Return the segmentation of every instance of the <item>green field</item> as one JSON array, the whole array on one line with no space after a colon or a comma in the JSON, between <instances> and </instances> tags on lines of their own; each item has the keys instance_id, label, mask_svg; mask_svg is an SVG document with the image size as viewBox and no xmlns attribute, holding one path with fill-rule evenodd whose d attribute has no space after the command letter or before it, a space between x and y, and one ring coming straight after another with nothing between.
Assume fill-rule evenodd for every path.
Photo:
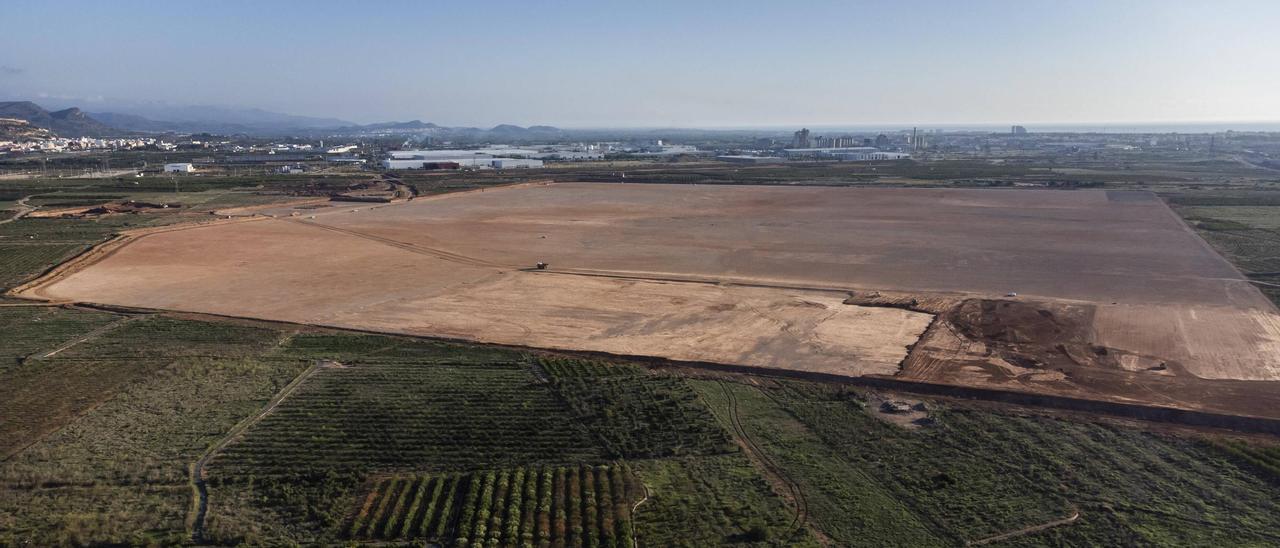
<instances>
[{"instance_id":1,"label":"green field","mask_svg":"<svg viewBox=\"0 0 1280 548\"><path fill-rule=\"evenodd\" d=\"M1167 198L1176 210L1201 236L1256 284L1258 288L1274 302L1280 305L1280 192L1208 192L1177 194Z\"/></svg>"},{"instance_id":2,"label":"green field","mask_svg":"<svg viewBox=\"0 0 1280 548\"><path fill-rule=\"evenodd\" d=\"M346 529L346 538L391 540L422 539L451 546L579 546L634 547L631 509L642 493L632 473L623 465L524 467L457 474L382 477L373 482L366 495L357 498L358 503Z\"/></svg>"},{"instance_id":3,"label":"green field","mask_svg":"<svg viewBox=\"0 0 1280 548\"><path fill-rule=\"evenodd\" d=\"M640 367L569 359L543 359L539 363L550 376L556 392L573 411L576 418L584 423L602 442L608 456L616 458L648 458L703 454L717 454L732 451L732 445L725 433L707 414L696 393L681 379L673 377L653 377Z\"/></svg>"},{"instance_id":4,"label":"green field","mask_svg":"<svg viewBox=\"0 0 1280 548\"><path fill-rule=\"evenodd\" d=\"M7 456L0 463L0 545L43 545L109 543L138 544L175 544L188 538L187 521L192 495L187 466L237 422L258 408L304 367L298 360L274 360L268 353L276 333L261 338L260 333L199 322L180 322L157 317L137 320L51 357L0 372L0 424ZM75 322L95 324L102 318L74 318ZM73 319L63 318L63 327L71 326Z\"/></svg>"},{"instance_id":5,"label":"green field","mask_svg":"<svg viewBox=\"0 0 1280 548\"><path fill-rule=\"evenodd\" d=\"M813 526L843 545L958 545L1080 514L1077 522L1007 541L1016 544L1118 545L1135 544L1269 544L1280 540L1280 502L1275 485L1259 471L1197 441L1082 421L934 406L931 425L912 430L875 418L862 394L827 386L797 382L767 383L759 387L701 381L695 384L721 416L728 412L725 391L734 395L745 431L804 491Z\"/></svg>"}]
</instances>

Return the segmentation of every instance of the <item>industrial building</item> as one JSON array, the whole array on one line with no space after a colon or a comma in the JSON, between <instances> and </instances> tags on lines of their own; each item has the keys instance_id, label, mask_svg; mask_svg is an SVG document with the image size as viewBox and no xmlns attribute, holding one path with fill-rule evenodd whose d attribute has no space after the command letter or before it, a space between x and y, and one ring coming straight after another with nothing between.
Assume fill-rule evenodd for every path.
<instances>
[{"instance_id":1,"label":"industrial building","mask_svg":"<svg viewBox=\"0 0 1280 548\"><path fill-rule=\"evenodd\" d=\"M908 153L875 151L871 152L853 152L832 154L831 157L842 161L866 161L897 160L908 159L912 156Z\"/></svg>"},{"instance_id":2,"label":"industrial building","mask_svg":"<svg viewBox=\"0 0 1280 548\"><path fill-rule=\"evenodd\" d=\"M399 150L390 152L388 159L383 160L383 169L423 169L442 164L456 164L462 168L483 169L541 168L544 160L527 159L523 157L506 157L507 155L516 156L530 156L539 154L537 150L514 149L482 149L478 150ZM494 156L494 152L499 152L504 156Z\"/></svg>"},{"instance_id":3,"label":"industrial building","mask_svg":"<svg viewBox=\"0 0 1280 548\"><path fill-rule=\"evenodd\" d=\"M169 163L164 165L164 173L191 173L195 171L194 167L192 163Z\"/></svg>"},{"instance_id":4,"label":"industrial building","mask_svg":"<svg viewBox=\"0 0 1280 548\"><path fill-rule=\"evenodd\" d=\"M806 149L811 147L810 138L810 131L806 128L802 128L801 130L797 131L793 134L793 147L799 149Z\"/></svg>"},{"instance_id":5,"label":"industrial building","mask_svg":"<svg viewBox=\"0 0 1280 548\"><path fill-rule=\"evenodd\" d=\"M783 158L774 156L761 156L739 155L723 155L715 157L718 160L731 163L748 164L760 164L785 163L787 160Z\"/></svg>"},{"instance_id":6,"label":"industrial building","mask_svg":"<svg viewBox=\"0 0 1280 548\"><path fill-rule=\"evenodd\" d=\"M809 147L807 148L789 148L782 151L788 156L826 156L834 154L849 153L865 153L879 151L874 147Z\"/></svg>"},{"instance_id":7,"label":"industrial building","mask_svg":"<svg viewBox=\"0 0 1280 548\"><path fill-rule=\"evenodd\" d=\"M910 158L910 153L884 152L874 147L831 147L829 148L802 148L784 149L784 153L790 158L804 157L824 159L832 159L842 161L860 161L897 160Z\"/></svg>"}]
</instances>

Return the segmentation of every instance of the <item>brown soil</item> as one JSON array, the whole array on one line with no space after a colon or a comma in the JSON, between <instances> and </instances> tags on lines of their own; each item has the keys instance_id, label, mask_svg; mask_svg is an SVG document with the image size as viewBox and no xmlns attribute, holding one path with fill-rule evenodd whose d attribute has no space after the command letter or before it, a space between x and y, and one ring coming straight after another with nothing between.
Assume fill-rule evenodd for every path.
<instances>
[{"instance_id":1,"label":"brown soil","mask_svg":"<svg viewBox=\"0 0 1280 548\"><path fill-rule=\"evenodd\" d=\"M517 345L770 368L820 374L892 376L899 379L1280 417L1280 318L1267 300L1150 194L1073 191L860 189L592 184L526 184L395 203L302 210L287 207L254 211L279 218L131 235L107 245L17 291L24 296L204 313ZM533 271L538 261L551 262L551 271Z\"/></svg>"},{"instance_id":2,"label":"brown soil","mask_svg":"<svg viewBox=\"0 0 1280 548\"><path fill-rule=\"evenodd\" d=\"M968 299L957 302L951 310L942 313L913 349L898 378L910 380L1086 398L1264 417L1280 417L1280 382L1200 378L1177 360L1155 358L1112 346L1095 331L1097 307L1091 305L988 299Z\"/></svg>"}]
</instances>

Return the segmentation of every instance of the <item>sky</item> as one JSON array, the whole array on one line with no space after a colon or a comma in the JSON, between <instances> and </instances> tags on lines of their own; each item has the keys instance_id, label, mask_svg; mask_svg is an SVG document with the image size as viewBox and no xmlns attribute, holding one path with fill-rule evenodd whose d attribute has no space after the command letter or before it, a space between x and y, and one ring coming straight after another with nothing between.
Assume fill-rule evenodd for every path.
<instances>
[{"instance_id":1,"label":"sky","mask_svg":"<svg viewBox=\"0 0 1280 548\"><path fill-rule=\"evenodd\" d=\"M738 127L863 125L897 123L968 124L1280 121L1280 0L940 1L779 1L405 2L241 1L195 2L31 2L0 0L0 98L69 103L91 111L129 102L254 107L293 114L339 118L359 123L419 119L447 125L542 124L564 127Z\"/></svg>"}]
</instances>

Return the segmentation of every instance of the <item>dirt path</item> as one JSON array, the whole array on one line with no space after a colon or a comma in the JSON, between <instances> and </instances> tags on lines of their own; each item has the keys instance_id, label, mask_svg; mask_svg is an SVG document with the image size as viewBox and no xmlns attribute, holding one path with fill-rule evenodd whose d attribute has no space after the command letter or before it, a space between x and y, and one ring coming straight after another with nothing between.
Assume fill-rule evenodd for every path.
<instances>
[{"instance_id":1,"label":"dirt path","mask_svg":"<svg viewBox=\"0 0 1280 548\"><path fill-rule=\"evenodd\" d=\"M640 506L650 498L650 493L647 486L642 479L637 477L637 480L644 492L643 497L633 505L631 511L632 533L633 548L640 548L640 544L638 540L638 536L635 516ZM634 475L634 471L630 473Z\"/></svg>"},{"instance_id":2,"label":"dirt path","mask_svg":"<svg viewBox=\"0 0 1280 548\"><path fill-rule=\"evenodd\" d=\"M807 521L808 507L804 492L796 482L748 435L739 417L737 397L722 379L719 383L725 395L728 405L727 413L732 428L741 445L746 451L751 459L761 464L765 472L772 477L772 483L784 485L795 508L795 514L791 526L794 531L806 526Z\"/></svg>"},{"instance_id":3,"label":"dirt path","mask_svg":"<svg viewBox=\"0 0 1280 548\"><path fill-rule=\"evenodd\" d=\"M34 196L27 196L18 200L16 204L19 210L9 218L0 220L0 224L4 224L13 222L27 215L38 208L38 206L32 206L28 205L27 201Z\"/></svg>"},{"instance_id":4,"label":"dirt path","mask_svg":"<svg viewBox=\"0 0 1280 548\"><path fill-rule=\"evenodd\" d=\"M1006 540L1013 538L1046 530L1052 528L1072 523L1078 520L1080 516L1080 512L1078 508L1073 508L1073 513L1069 517L1040 524L1001 534L973 541L966 542L966 546L978 546Z\"/></svg>"},{"instance_id":5,"label":"dirt path","mask_svg":"<svg viewBox=\"0 0 1280 548\"><path fill-rule=\"evenodd\" d=\"M272 411L291 394L308 378L321 368L324 362L317 359L310 367L296 377L270 400L268 404L262 411L243 420L229 431L224 437L206 451L191 467L191 484L193 491L192 526L191 538L196 545L205 543L205 524L208 508L208 493L205 478L205 468L210 458L223 449L245 431Z\"/></svg>"},{"instance_id":6,"label":"dirt path","mask_svg":"<svg viewBox=\"0 0 1280 548\"><path fill-rule=\"evenodd\" d=\"M52 357L57 354L84 342L91 340L111 331L115 330L131 322L147 316L146 314L125 316L92 330L61 345L47 352L36 357L38 359L43 359Z\"/></svg>"}]
</instances>

